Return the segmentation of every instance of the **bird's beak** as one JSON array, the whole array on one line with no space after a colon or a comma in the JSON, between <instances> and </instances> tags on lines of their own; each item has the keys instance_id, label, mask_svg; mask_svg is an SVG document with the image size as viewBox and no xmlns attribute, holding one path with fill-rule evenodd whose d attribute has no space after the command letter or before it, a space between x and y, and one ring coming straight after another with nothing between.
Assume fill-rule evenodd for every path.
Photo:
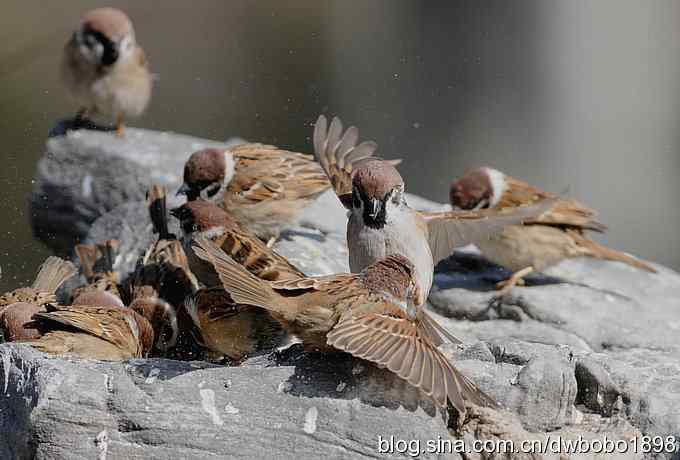
<instances>
[{"instance_id":1,"label":"bird's beak","mask_svg":"<svg viewBox=\"0 0 680 460\"><path fill-rule=\"evenodd\" d=\"M369 207L368 212L368 216L372 219L376 219L380 212L382 207L382 203L379 199L371 198L368 204Z\"/></svg>"},{"instance_id":2,"label":"bird's beak","mask_svg":"<svg viewBox=\"0 0 680 460\"><path fill-rule=\"evenodd\" d=\"M183 183L176 193L176 196L183 195L188 195L190 188L186 183Z\"/></svg>"}]
</instances>

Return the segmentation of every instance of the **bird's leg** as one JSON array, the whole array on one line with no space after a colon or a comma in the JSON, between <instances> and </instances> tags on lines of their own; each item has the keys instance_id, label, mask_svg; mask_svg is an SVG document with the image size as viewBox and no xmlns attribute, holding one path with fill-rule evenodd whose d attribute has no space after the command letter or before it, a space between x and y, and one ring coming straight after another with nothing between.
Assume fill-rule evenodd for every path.
<instances>
[{"instance_id":1,"label":"bird's leg","mask_svg":"<svg viewBox=\"0 0 680 460\"><path fill-rule=\"evenodd\" d=\"M512 274L510 278L504 281L497 283L496 287L499 291L499 296L503 296L509 294L513 287L517 285L524 285L523 277L533 272L534 271L533 267L529 266Z\"/></svg>"},{"instance_id":2,"label":"bird's leg","mask_svg":"<svg viewBox=\"0 0 680 460\"><path fill-rule=\"evenodd\" d=\"M116 118L116 136L119 137L123 137L124 135L124 130L123 117L120 113Z\"/></svg>"},{"instance_id":3,"label":"bird's leg","mask_svg":"<svg viewBox=\"0 0 680 460\"><path fill-rule=\"evenodd\" d=\"M81 107L77 112L74 120L76 123L81 122L86 119L88 113L88 109L85 107Z\"/></svg>"},{"instance_id":4,"label":"bird's leg","mask_svg":"<svg viewBox=\"0 0 680 460\"><path fill-rule=\"evenodd\" d=\"M276 242L277 241L277 237L272 237L267 241L266 245L268 248L272 248Z\"/></svg>"}]
</instances>

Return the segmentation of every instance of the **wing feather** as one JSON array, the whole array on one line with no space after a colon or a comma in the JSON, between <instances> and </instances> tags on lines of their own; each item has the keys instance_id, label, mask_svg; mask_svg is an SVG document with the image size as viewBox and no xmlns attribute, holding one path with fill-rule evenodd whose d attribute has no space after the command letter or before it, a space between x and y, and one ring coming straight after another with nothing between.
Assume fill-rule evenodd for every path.
<instances>
[{"instance_id":1,"label":"wing feather","mask_svg":"<svg viewBox=\"0 0 680 460\"><path fill-rule=\"evenodd\" d=\"M334 117L329 126L325 115L320 115L315 125L313 137L314 148L316 156L339 198L351 193L352 188L351 181L351 173L356 163L372 156L377 148L377 144L372 141L364 141L357 145L359 134L358 128L351 126L343 134L343 125L339 117ZM343 205L348 205L342 199Z\"/></svg>"},{"instance_id":2,"label":"wing feather","mask_svg":"<svg viewBox=\"0 0 680 460\"><path fill-rule=\"evenodd\" d=\"M424 220L427 227L428 239L435 264L451 255L454 249L489 238L501 232L506 226L522 224L527 221L537 218L552 208L558 199L554 198L541 201L535 204L504 210L455 211L443 212L420 212L419 214Z\"/></svg>"},{"instance_id":3,"label":"wing feather","mask_svg":"<svg viewBox=\"0 0 680 460\"><path fill-rule=\"evenodd\" d=\"M448 399L459 412L465 413L464 399L487 405L495 405L492 399L483 393L453 367L446 358L423 334L425 330L416 322L411 321L397 313L393 315L370 313L359 316L345 315L332 331L327 334L328 344L362 358L384 366L434 399L437 404L444 407Z\"/></svg>"},{"instance_id":4,"label":"wing feather","mask_svg":"<svg viewBox=\"0 0 680 460\"><path fill-rule=\"evenodd\" d=\"M247 204L254 204L271 200L313 199L329 188L330 184L322 167L314 160L313 156L300 153L283 150L273 146L258 144L244 144L230 149L236 162L236 168L238 172L229 183L228 189L231 193L227 194L232 200Z\"/></svg>"}]
</instances>

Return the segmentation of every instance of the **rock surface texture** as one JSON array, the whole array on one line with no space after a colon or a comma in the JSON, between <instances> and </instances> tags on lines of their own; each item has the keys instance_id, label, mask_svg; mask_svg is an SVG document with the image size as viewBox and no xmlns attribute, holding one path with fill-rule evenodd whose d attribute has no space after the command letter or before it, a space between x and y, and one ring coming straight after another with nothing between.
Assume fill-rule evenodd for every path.
<instances>
[{"instance_id":1,"label":"rock surface texture","mask_svg":"<svg viewBox=\"0 0 680 460\"><path fill-rule=\"evenodd\" d=\"M680 275L659 265L659 274L650 275L616 263L582 259L566 261L514 291L510 298L496 300L491 287L508 273L484 261L472 251L459 252L439 265L429 303L434 316L466 345L441 347L462 371L503 406L504 410L470 408L467 421L459 428L419 394L386 371L343 354L325 355L305 353L298 344L268 356L253 357L237 368L158 359L113 363L55 359L18 344L0 344L0 458L50 459L291 458L309 459L382 458L410 456L420 448L420 458L680 458L680 453L642 453L643 436L680 436ZM107 238L120 238L123 251L115 267L124 275L153 238L143 201L145 190L153 180L173 191L180 185L183 160L195 149L221 143L165 133L128 129L123 140L106 133L82 131L48 140L46 156L39 163L33 200L35 234L63 253L75 238L97 241ZM344 239L345 213L330 192L308 209L298 226L287 231L275 248L309 274L324 274L348 270ZM472 449L474 439L514 443L515 453L459 454L428 452L427 440L463 440ZM602 441L606 439L629 449L617 452L551 452L561 440ZM420 440L420 444L395 444L405 453L383 452L391 440ZM433 210L442 206L410 195L411 206ZM545 452L520 452L533 442L543 442ZM638 436L638 452L628 441Z\"/></svg>"}]
</instances>

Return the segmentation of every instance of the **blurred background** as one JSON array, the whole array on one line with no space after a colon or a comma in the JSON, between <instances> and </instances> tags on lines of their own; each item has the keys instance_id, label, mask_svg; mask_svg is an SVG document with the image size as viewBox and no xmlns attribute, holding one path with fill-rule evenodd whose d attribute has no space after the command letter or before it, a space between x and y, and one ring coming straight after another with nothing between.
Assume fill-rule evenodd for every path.
<instances>
[{"instance_id":1,"label":"blurred background","mask_svg":"<svg viewBox=\"0 0 680 460\"><path fill-rule=\"evenodd\" d=\"M63 46L84 11L97 6L117 6L131 15L137 35L158 78L149 111L132 125L223 140L235 135L310 153L311 126L319 113L336 114L361 128L362 137L378 141L382 156L406 159L400 168L411 192L446 202L450 181L468 169L487 164L553 192L567 192L601 211L601 219L611 230L600 241L645 258L680 269L680 180L680 1L601 0L596 2L494 1L281 1L165 0L161 2L113 1L106 3L87 1L51 2L28 0L4 4L0 30L0 134L4 166L0 170L0 264L3 270L0 291L29 280L48 251L32 239L27 204L36 163L42 154L47 133L56 120L76 112L59 83L58 64Z\"/></svg>"}]
</instances>

